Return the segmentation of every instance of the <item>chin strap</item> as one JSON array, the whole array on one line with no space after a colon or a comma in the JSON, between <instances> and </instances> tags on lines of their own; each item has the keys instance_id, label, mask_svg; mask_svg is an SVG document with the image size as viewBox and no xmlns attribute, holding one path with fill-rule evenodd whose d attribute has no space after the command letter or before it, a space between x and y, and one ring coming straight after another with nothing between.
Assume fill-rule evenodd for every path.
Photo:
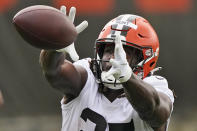
<instances>
[{"instance_id":1,"label":"chin strap","mask_svg":"<svg viewBox=\"0 0 197 131\"><path fill-rule=\"evenodd\" d=\"M156 71L158 71L162 70L162 67L158 67L156 68L155 68L150 72L152 76Z\"/></svg>"}]
</instances>

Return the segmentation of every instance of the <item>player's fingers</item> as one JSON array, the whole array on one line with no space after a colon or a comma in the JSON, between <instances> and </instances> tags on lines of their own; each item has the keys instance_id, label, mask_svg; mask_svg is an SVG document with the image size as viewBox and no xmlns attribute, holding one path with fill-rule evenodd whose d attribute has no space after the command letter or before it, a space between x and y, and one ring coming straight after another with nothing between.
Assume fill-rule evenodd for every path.
<instances>
[{"instance_id":1,"label":"player's fingers","mask_svg":"<svg viewBox=\"0 0 197 131\"><path fill-rule=\"evenodd\" d=\"M77 53L75 49L74 43L72 43L72 44L66 47L65 49L66 51L69 55L73 61L77 61L79 59L79 55Z\"/></svg>"},{"instance_id":2,"label":"player's fingers","mask_svg":"<svg viewBox=\"0 0 197 131\"><path fill-rule=\"evenodd\" d=\"M111 77L110 76L112 75L116 77L118 77L120 73L120 70L117 68L112 68L106 73L105 78Z\"/></svg>"},{"instance_id":3,"label":"player's fingers","mask_svg":"<svg viewBox=\"0 0 197 131\"><path fill-rule=\"evenodd\" d=\"M86 21L84 21L76 27L77 32L78 34L88 27L88 22Z\"/></svg>"},{"instance_id":4,"label":"player's fingers","mask_svg":"<svg viewBox=\"0 0 197 131\"><path fill-rule=\"evenodd\" d=\"M68 16L71 22L73 23L75 18L76 10L76 8L75 7L71 7L70 9L69 16Z\"/></svg>"},{"instance_id":5,"label":"player's fingers","mask_svg":"<svg viewBox=\"0 0 197 131\"><path fill-rule=\"evenodd\" d=\"M60 11L66 15L66 6L62 5L64 6L61 6Z\"/></svg>"},{"instance_id":6,"label":"player's fingers","mask_svg":"<svg viewBox=\"0 0 197 131\"><path fill-rule=\"evenodd\" d=\"M112 65L112 66L116 68L117 66L118 68L119 64L115 59L110 59L110 61L109 61Z\"/></svg>"},{"instance_id":7,"label":"player's fingers","mask_svg":"<svg viewBox=\"0 0 197 131\"><path fill-rule=\"evenodd\" d=\"M120 60L126 59L126 53L125 53L121 39L121 36L120 35L116 35L115 40L115 46L114 55L115 59L120 59L118 60L122 59Z\"/></svg>"},{"instance_id":8,"label":"player's fingers","mask_svg":"<svg viewBox=\"0 0 197 131\"><path fill-rule=\"evenodd\" d=\"M115 40L115 52L119 53L121 50L122 48L123 50L123 48L121 40L121 36L120 35L116 35Z\"/></svg>"}]
</instances>

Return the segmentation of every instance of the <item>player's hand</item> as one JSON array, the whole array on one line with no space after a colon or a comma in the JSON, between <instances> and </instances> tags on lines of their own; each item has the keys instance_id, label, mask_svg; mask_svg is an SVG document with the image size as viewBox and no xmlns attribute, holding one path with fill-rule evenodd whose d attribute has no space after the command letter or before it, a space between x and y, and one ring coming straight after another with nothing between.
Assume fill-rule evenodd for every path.
<instances>
[{"instance_id":1,"label":"player's hand","mask_svg":"<svg viewBox=\"0 0 197 131\"><path fill-rule=\"evenodd\" d=\"M71 58L73 61L77 61L79 58L79 57L75 49L74 42L72 44L62 49L56 50L59 52L61 52L68 53ZM77 27L76 25L76 28L78 34L84 30L84 29L88 27L88 22L86 21L81 22ZM68 17L71 22L73 23L75 18L76 10L76 8L75 7L71 7L71 9L70 9ZM65 6L61 6L60 11L66 15L67 15L66 11L66 7Z\"/></svg>"},{"instance_id":2,"label":"player's hand","mask_svg":"<svg viewBox=\"0 0 197 131\"><path fill-rule=\"evenodd\" d=\"M104 81L110 79L108 78L112 79L112 75L115 78L117 83L121 83L125 82L129 80L133 72L127 61L126 56L126 54L123 47L121 40L121 36L119 35L118 34L115 38L115 44L114 55L114 59L110 59L110 64L111 62L112 66L109 71L103 74L102 75L102 79L104 79Z\"/></svg>"}]
</instances>

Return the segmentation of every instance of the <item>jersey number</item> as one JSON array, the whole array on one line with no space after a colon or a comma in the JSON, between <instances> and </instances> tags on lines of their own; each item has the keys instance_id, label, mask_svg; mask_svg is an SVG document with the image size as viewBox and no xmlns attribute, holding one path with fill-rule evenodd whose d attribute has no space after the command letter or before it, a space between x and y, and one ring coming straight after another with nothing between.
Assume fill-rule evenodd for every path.
<instances>
[{"instance_id":1,"label":"jersey number","mask_svg":"<svg viewBox=\"0 0 197 131\"><path fill-rule=\"evenodd\" d=\"M105 118L101 115L95 112L88 108L85 108L82 112L81 117L86 123L88 118L91 122L92 122L96 124L96 126L94 131L105 131L107 127L107 124L109 125L109 131L134 131L134 124L132 119L130 123L108 123L106 122ZM82 131L84 130L79 130Z\"/></svg>"}]
</instances>

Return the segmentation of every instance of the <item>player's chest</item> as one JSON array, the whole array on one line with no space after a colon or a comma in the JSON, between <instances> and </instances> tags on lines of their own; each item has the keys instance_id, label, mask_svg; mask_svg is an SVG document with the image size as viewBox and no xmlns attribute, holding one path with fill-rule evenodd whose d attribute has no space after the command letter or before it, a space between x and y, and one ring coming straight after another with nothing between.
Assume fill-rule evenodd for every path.
<instances>
[{"instance_id":1,"label":"player's chest","mask_svg":"<svg viewBox=\"0 0 197 131\"><path fill-rule=\"evenodd\" d=\"M104 97L102 98L101 96L101 99L96 100L96 101L84 109L83 110L81 114L81 120L80 124L81 130L79 131L134 131L133 115L132 117L132 115L134 110L133 110L132 106L128 102L123 99L118 99L116 100L112 103L109 101Z\"/></svg>"}]
</instances>

